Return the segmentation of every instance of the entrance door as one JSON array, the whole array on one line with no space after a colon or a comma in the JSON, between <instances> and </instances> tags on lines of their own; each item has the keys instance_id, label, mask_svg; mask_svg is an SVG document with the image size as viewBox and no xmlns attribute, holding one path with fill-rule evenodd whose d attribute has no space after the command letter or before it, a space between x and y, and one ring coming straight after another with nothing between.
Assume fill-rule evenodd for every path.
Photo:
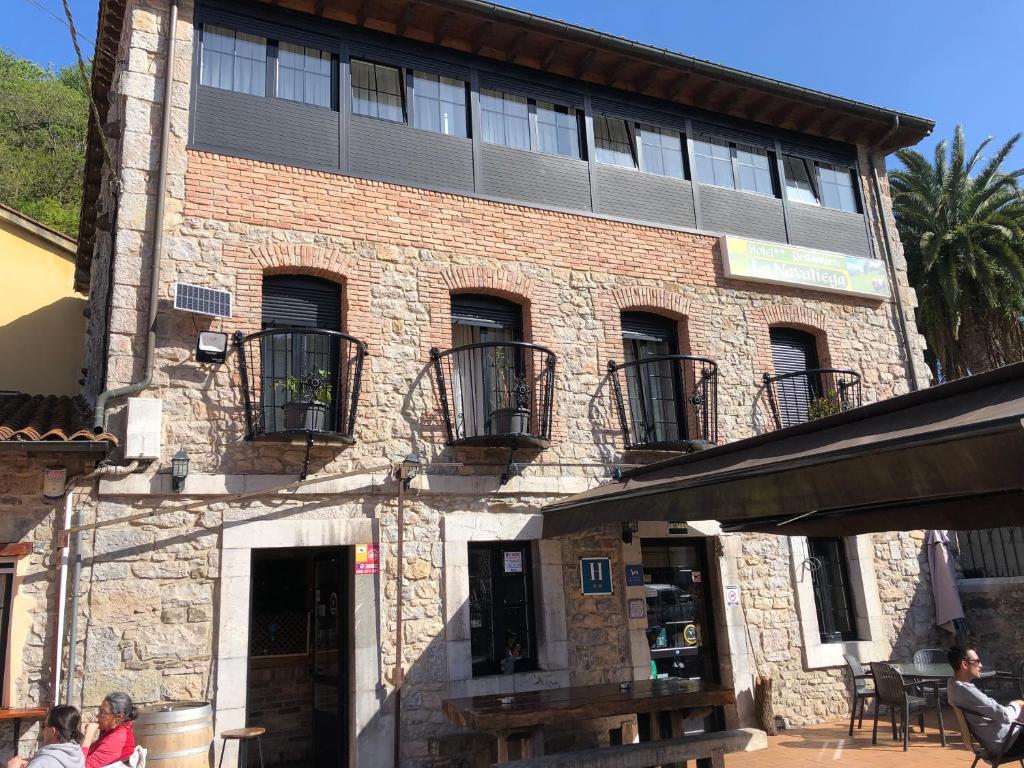
<instances>
[{"instance_id":1,"label":"entrance door","mask_svg":"<svg viewBox=\"0 0 1024 768\"><path fill-rule=\"evenodd\" d=\"M313 628L312 649L313 707L313 749L314 765L318 768L340 768L347 763L348 731L346 669L343 651L347 640L347 623L344 618L348 613L345 567L346 559L339 550L317 554L314 559Z\"/></svg>"},{"instance_id":2,"label":"entrance door","mask_svg":"<svg viewBox=\"0 0 1024 768\"><path fill-rule=\"evenodd\" d=\"M653 662L659 677L674 677L719 682L719 677L713 619L705 539L684 540L641 540L648 623L647 637Z\"/></svg>"}]
</instances>

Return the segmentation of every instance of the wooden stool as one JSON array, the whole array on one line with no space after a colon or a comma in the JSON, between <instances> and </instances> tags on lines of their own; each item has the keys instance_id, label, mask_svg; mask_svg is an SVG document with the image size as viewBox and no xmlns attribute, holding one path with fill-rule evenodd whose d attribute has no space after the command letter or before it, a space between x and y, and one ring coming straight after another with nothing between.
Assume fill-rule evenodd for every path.
<instances>
[{"instance_id":1,"label":"wooden stool","mask_svg":"<svg viewBox=\"0 0 1024 768\"><path fill-rule=\"evenodd\" d=\"M238 740L239 745L238 768L248 768L248 745L251 740L255 739L258 751L260 768L264 767L260 737L265 734L265 727L247 727L236 729L226 730L219 735L225 742L218 767L222 767L226 746L226 742L230 740Z\"/></svg>"}]
</instances>

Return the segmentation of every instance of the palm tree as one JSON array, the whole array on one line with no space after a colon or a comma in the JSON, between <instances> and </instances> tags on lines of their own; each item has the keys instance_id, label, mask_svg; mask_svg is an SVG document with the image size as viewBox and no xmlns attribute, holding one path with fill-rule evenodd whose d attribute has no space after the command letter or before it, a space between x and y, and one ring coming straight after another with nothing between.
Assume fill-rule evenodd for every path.
<instances>
[{"instance_id":1,"label":"palm tree","mask_svg":"<svg viewBox=\"0 0 1024 768\"><path fill-rule=\"evenodd\" d=\"M1014 135L983 165L983 153L992 139L987 139L968 157L962 127L956 126L951 152L945 139L937 145L932 163L916 150L904 149L895 154L905 167L890 174L896 223L905 249L909 279L918 296L917 322L929 345L929 363L948 380L1024 358L1024 193L1018 185L1024 169L1004 173L1001 166L1022 135Z\"/></svg>"}]
</instances>

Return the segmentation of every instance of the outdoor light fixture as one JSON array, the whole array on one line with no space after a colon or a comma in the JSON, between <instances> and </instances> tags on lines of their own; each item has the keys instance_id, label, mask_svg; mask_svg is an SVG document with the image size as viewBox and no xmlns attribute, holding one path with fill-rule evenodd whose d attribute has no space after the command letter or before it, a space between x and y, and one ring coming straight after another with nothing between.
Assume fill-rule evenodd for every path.
<instances>
[{"instance_id":1,"label":"outdoor light fixture","mask_svg":"<svg viewBox=\"0 0 1024 768\"><path fill-rule=\"evenodd\" d=\"M172 480L172 487L175 492L181 492L184 486L185 480L188 474L189 464L189 458L184 449L180 449L172 458L171 472Z\"/></svg>"},{"instance_id":2,"label":"outdoor light fixture","mask_svg":"<svg viewBox=\"0 0 1024 768\"><path fill-rule=\"evenodd\" d=\"M624 544L632 544L634 536L639 531L639 523L635 520L630 521L623 521L622 526L621 537Z\"/></svg>"},{"instance_id":3,"label":"outdoor light fixture","mask_svg":"<svg viewBox=\"0 0 1024 768\"><path fill-rule=\"evenodd\" d=\"M399 475L404 487L408 489L410 486L413 478L420 473L422 465L420 458L414 450L408 454L403 461L399 469Z\"/></svg>"},{"instance_id":4,"label":"outdoor light fixture","mask_svg":"<svg viewBox=\"0 0 1024 768\"><path fill-rule=\"evenodd\" d=\"M196 360L201 363L213 363L220 364L225 361L228 339L228 335L224 333L211 331L200 331L196 349Z\"/></svg>"}]
</instances>

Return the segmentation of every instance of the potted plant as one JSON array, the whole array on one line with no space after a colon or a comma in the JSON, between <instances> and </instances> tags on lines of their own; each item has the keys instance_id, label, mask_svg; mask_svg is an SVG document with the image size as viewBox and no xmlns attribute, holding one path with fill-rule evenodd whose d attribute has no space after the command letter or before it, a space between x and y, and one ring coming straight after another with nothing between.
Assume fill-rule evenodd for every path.
<instances>
[{"instance_id":1,"label":"potted plant","mask_svg":"<svg viewBox=\"0 0 1024 768\"><path fill-rule=\"evenodd\" d=\"M490 370L495 379L494 390L496 407L491 411L489 419L489 429L491 435L520 434L529 434L530 423L529 398L529 386L524 375L519 374L515 362L508 359L507 346L496 346L490 354Z\"/></svg>"},{"instance_id":2,"label":"potted plant","mask_svg":"<svg viewBox=\"0 0 1024 768\"><path fill-rule=\"evenodd\" d=\"M814 420L836 414L844 410L839 397L834 389L828 389L825 394L812 400L809 404L808 409L808 420Z\"/></svg>"},{"instance_id":3,"label":"potted plant","mask_svg":"<svg viewBox=\"0 0 1024 768\"><path fill-rule=\"evenodd\" d=\"M327 431L328 413L333 397L333 391L330 372L323 369L315 369L300 376L288 376L282 384L289 396L288 401L281 406L284 412L284 426L286 430L317 432Z\"/></svg>"}]
</instances>

